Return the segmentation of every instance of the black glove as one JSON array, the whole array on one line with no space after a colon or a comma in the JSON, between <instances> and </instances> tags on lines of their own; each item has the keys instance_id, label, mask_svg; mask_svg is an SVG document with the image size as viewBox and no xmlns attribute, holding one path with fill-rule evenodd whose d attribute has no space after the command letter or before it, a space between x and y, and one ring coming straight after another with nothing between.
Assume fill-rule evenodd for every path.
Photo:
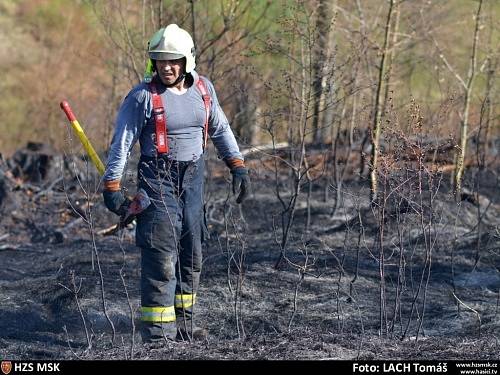
<instances>
[{"instance_id":1,"label":"black glove","mask_svg":"<svg viewBox=\"0 0 500 375\"><path fill-rule=\"evenodd\" d=\"M250 180L249 176L248 169L244 167L238 167L231 170L231 174L233 175L232 182L233 194L237 194L239 191L239 194L237 198L236 203L240 204L248 195L250 191Z\"/></svg>"},{"instance_id":2,"label":"black glove","mask_svg":"<svg viewBox=\"0 0 500 375\"><path fill-rule=\"evenodd\" d=\"M120 190L116 191L112 191L104 190L103 195L105 206L112 212L121 217L124 217L131 202L130 200L124 196Z\"/></svg>"}]
</instances>

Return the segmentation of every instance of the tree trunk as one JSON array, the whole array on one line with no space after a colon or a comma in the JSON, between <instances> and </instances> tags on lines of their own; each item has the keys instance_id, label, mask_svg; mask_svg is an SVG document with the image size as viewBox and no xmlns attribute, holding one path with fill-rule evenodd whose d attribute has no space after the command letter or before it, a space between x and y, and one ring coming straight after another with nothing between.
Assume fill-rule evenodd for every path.
<instances>
[{"instance_id":1,"label":"tree trunk","mask_svg":"<svg viewBox=\"0 0 500 375\"><path fill-rule=\"evenodd\" d=\"M456 157L456 161L454 177L454 186L457 199L460 199L461 184L464 171L464 165L467 143L467 135L469 122L468 121L470 104L472 93L472 88L476 73L477 46L478 44L480 24L480 16L483 0L479 0L478 8L475 19L475 26L473 44L470 61L470 65L468 74L468 78L465 89L465 96L462 114L462 122L460 136L460 147L457 148Z\"/></svg>"},{"instance_id":2,"label":"tree trunk","mask_svg":"<svg viewBox=\"0 0 500 375\"><path fill-rule=\"evenodd\" d=\"M195 48L195 52L197 47L196 35L196 31L195 12L195 4L194 6L195 0L190 0L191 17L191 21L192 37Z\"/></svg>"},{"instance_id":3,"label":"tree trunk","mask_svg":"<svg viewBox=\"0 0 500 375\"><path fill-rule=\"evenodd\" d=\"M384 92L384 97L382 113L384 113L389 96L389 93L391 89L391 83L392 85L391 79L393 75L392 72L393 62L395 57L397 40L399 28L400 14L400 7L396 6L394 10L395 14L395 19L393 28L391 31L392 35L392 39L389 54L388 52L387 69L386 82Z\"/></svg>"},{"instance_id":4,"label":"tree trunk","mask_svg":"<svg viewBox=\"0 0 500 375\"><path fill-rule=\"evenodd\" d=\"M325 124L324 118L325 118L326 99L328 90L327 89L328 72L326 70L330 69L329 64L331 57L329 50L330 39L333 21L332 12L332 0L319 0L318 11L316 22L316 33L318 36L318 41L314 51L313 74L313 125L312 123L314 143L320 143L324 141L323 137Z\"/></svg>"},{"instance_id":5,"label":"tree trunk","mask_svg":"<svg viewBox=\"0 0 500 375\"><path fill-rule=\"evenodd\" d=\"M386 93L385 87L387 83L388 58L389 44L389 39L391 28L392 18L396 5L394 0L390 0L385 28L384 43L381 52L381 60L379 70L379 76L376 95L375 112L373 120L371 161L370 168L370 181L371 185L370 189L371 197L371 201L374 202L377 195L377 187L378 183L377 178L377 167L379 154L379 150L381 130L381 119L384 106L385 105L384 100Z\"/></svg>"}]
</instances>

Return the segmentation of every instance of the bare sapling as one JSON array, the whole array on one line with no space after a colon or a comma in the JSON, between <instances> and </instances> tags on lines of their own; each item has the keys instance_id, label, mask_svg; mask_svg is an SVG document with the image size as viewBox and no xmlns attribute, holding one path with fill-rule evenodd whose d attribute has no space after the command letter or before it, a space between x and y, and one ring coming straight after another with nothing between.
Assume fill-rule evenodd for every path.
<instances>
[{"instance_id":1,"label":"bare sapling","mask_svg":"<svg viewBox=\"0 0 500 375\"><path fill-rule=\"evenodd\" d=\"M78 312L80 316L84 330L87 343L86 351L91 350L92 346L92 335L90 335L88 330L84 312L83 311L79 300L78 295L81 289L82 283L83 278L80 278L78 286L77 287L75 271L71 269L69 274L70 278L71 286L69 287L60 283L57 284L62 287L71 293L72 293L77 307Z\"/></svg>"},{"instance_id":2,"label":"bare sapling","mask_svg":"<svg viewBox=\"0 0 500 375\"><path fill-rule=\"evenodd\" d=\"M95 179L90 177L94 175L90 171L89 161L87 159L86 164L86 178L87 186L84 186L84 181L81 180L74 164L74 168L73 173L85 198L85 207L84 216L80 214L78 210L74 211L81 216L88 229L91 240L92 248L92 267L94 271L94 258L98 273L100 289L101 303L103 312L112 332L111 341L111 345L114 345L116 334L116 330L108 312L104 283L104 277L96 242L96 232L94 224L92 203L99 185L95 186ZM73 209L71 202L67 190L66 193L67 199Z\"/></svg>"}]
</instances>

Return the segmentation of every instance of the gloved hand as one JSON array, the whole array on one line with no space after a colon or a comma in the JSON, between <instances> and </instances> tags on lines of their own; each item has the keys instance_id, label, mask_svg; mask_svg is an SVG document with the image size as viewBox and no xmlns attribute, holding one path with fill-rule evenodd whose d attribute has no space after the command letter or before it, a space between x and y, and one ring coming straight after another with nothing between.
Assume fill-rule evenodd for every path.
<instances>
[{"instance_id":1,"label":"gloved hand","mask_svg":"<svg viewBox=\"0 0 500 375\"><path fill-rule=\"evenodd\" d=\"M248 195L250 191L250 179L248 169L243 167L232 168L231 173L233 177L232 180L232 184L233 194L237 194L239 191L239 194L237 198L236 203L240 204Z\"/></svg>"},{"instance_id":2,"label":"gloved hand","mask_svg":"<svg viewBox=\"0 0 500 375\"><path fill-rule=\"evenodd\" d=\"M119 216L124 217L131 202L130 199L126 198L122 193L119 187L119 181L105 181L104 184L105 188L103 191L103 197L105 205L109 210Z\"/></svg>"}]
</instances>

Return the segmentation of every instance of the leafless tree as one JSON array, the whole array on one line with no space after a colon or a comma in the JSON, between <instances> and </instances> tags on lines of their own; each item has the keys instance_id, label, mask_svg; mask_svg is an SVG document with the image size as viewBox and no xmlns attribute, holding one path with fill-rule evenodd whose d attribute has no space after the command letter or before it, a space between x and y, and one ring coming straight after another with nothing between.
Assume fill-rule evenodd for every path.
<instances>
[{"instance_id":1,"label":"leafless tree","mask_svg":"<svg viewBox=\"0 0 500 375\"><path fill-rule=\"evenodd\" d=\"M380 149L380 138L382 130L382 122L383 110L385 106L385 99L387 96L388 72L390 68L390 64L392 59L390 50L391 46L391 41L390 39L392 31L393 16L399 5L398 0L389 0L389 6L386 18L385 26L384 41L380 51L381 56L378 71L377 93L375 99L375 112L373 121L371 145L372 145L370 168L371 198L373 203L376 199L378 187L377 175L378 161Z\"/></svg>"},{"instance_id":2,"label":"leafless tree","mask_svg":"<svg viewBox=\"0 0 500 375\"><path fill-rule=\"evenodd\" d=\"M318 144L324 142L325 131L328 125L326 121L325 115L327 108L327 98L332 92L331 72L333 71L333 66L331 66L332 59L334 26L335 22L333 11L333 3L328 0L319 0L317 7L316 22L316 28L315 33L317 40L314 47L313 68L313 89L314 93L313 98L313 121L312 125L313 137L314 142Z\"/></svg>"},{"instance_id":3,"label":"leafless tree","mask_svg":"<svg viewBox=\"0 0 500 375\"><path fill-rule=\"evenodd\" d=\"M460 143L457 147L455 158L454 180L453 178L455 192L457 199L460 199L461 186L465 165L465 158L467 149L467 145L469 137L468 130L469 126L470 108L473 90L473 84L477 75L477 59L479 39L479 32L481 28L481 12L483 4L483 0L479 0L477 10L475 14L474 22L473 44L470 54L469 67L466 79L461 76L452 65L444 54L437 40L433 38L435 45L439 52L439 56L449 70L458 81L463 91L464 99L461 111Z\"/></svg>"}]
</instances>

